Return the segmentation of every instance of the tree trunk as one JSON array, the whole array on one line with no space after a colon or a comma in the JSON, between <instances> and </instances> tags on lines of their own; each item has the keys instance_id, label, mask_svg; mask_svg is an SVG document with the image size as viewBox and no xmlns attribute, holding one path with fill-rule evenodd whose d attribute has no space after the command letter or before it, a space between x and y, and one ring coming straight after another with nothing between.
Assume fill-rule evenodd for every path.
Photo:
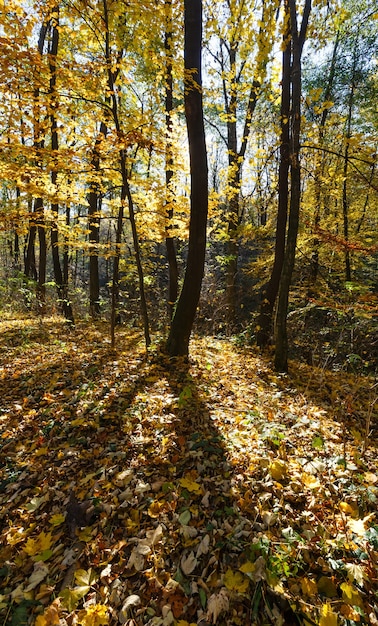
<instances>
[{"instance_id":1,"label":"tree trunk","mask_svg":"<svg viewBox=\"0 0 378 626\"><path fill-rule=\"evenodd\" d=\"M57 123L55 112L58 106L56 87L56 68L59 38L58 22L59 16L59 8L57 5L53 10L51 42L49 53L50 84L49 89L51 115L50 113L51 135L52 161L53 165L51 173L51 178L52 186L56 187L58 178L57 163L57 158L59 146ZM59 210L59 206L55 201L51 205L51 209L53 217L51 231L52 260L53 260L54 277L58 295L59 305L66 320L74 324L74 320L72 308L68 295L68 285L64 281L60 260L59 249L58 222Z\"/></svg>"},{"instance_id":2,"label":"tree trunk","mask_svg":"<svg viewBox=\"0 0 378 626\"><path fill-rule=\"evenodd\" d=\"M167 204L166 216L168 224L166 227L166 250L168 266L168 313L170 322L172 321L174 309L178 294L178 269L174 238L172 235L172 225L174 197L174 193L171 187L171 183L173 176L172 129L173 95L172 46L173 27L172 20L172 0L165 0L166 19L165 36L164 42L166 59L165 117L166 127L166 162L165 169L166 191L166 206Z\"/></svg>"},{"instance_id":3,"label":"tree trunk","mask_svg":"<svg viewBox=\"0 0 378 626\"><path fill-rule=\"evenodd\" d=\"M89 253L89 286L90 314L94 319L100 316L100 312L99 262L98 253L98 247L100 239L100 224L101 202L101 197L98 182L93 182L88 197L88 219L89 241L90 248ZM103 120L100 124L100 132L95 142L91 164L96 176L100 169L100 149L101 143L107 134L107 126Z\"/></svg>"},{"instance_id":4,"label":"tree trunk","mask_svg":"<svg viewBox=\"0 0 378 626\"><path fill-rule=\"evenodd\" d=\"M208 172L203 113L201 65L202 27L202 0L185 0L184 5L185 36L184 51L185 72L184 81L184 90L185 112L188 134L191 186L189 240L187 263L183 286L172 322L171 328L167 342L167 350L170 356L187 356L189 347L189 341L199 300L204 270L206 243L206 234L208 203Z\"/></svg>"},{"instance_id":5,"label":"tree trunk","mask_svg":"<svg viewBox=\"0 0 378 626\"><path fill-rule=\"evenodd\" d=\"M292 92L291 97L292 103L290 155L290 166L291 178L289 219L285 255L281 274L277 307L275 333L276 340L274 365L278 371L287 371L288 363L287 315L289 298L289 291L295 262L296 246L299 223L301 188L301 177L299 156L300 146L301 106L301 58L307 30L309 16L311 8L311 0L306 0L304 8L300 33L298 33L296 0L289 0L290 21L292 40Z\"/></svg>"},{"instance_id":6,"label":"tree trunk","mask_svg":"<svg viewBox=\"0 0 378 626\"><path fill-rule=\"evenodd\" d=\"M136 262L139 282L140 301L141 313L143 323L146 348L150 345L149 323L146 299L144 285L144 279L139 241L136 224L134 207L128 179L126 149L122 146L119 150L119 156L122 182L121 195L121 199L117 223L116 246L116 254L114 259L112 293L111 336L112 347L114 348L115 344L115 329L117 300L118 296L120 246L121 242L124 208L123 210L125 200L127 199ZM118 102L115 84L119 69L112 69L112 59L110 45L108 10L107 0L103 0L103 5L105 28L105 52L107 67L108 88L110 93L112 114L113 120L118 137L121 139L123 135L120 122Z\"/></svg>"},{"instance_id":7,"label":"tree trunk","mask_svg":"<svg viewBox=\"0 0 378 626\"><path fill-rule=\"evenodd\" d=\"M350 282L352 278L351 273L350 251L348 246L349 238L349 211L348 188L348 183L347 181L349 165L349 154L352 124L352 114L353 110L356 85L357 53L358 38L356 36L353 54L353 61L351 81L350 85L348 103L348 112L346 125L343 176L342 205L343 221L343 235L346 243L344 259L345 265L345 280Z\"/></svg>"},{"instance_id":8,"label":"tree trunk","mask_svg":"<svg viewBox=\"0 0 378 626\"><path fill-rule=\"evenodd\" d=\"M272 334L274 306L277 298L285 251L286 231L289 195L290 141L291 74L292 45L290 34L290 24L288 19L287 24L283 37L282 71L281 92L280 123L281 127L280 136L280 158L278 178L278 204L275 239L274 260L269 282L263 290L259 316L257 321L256 336L258 346L262 348L266 347ZM287 1L284 9L288 12Z\"/></svg>"},{"instance_id":9,"label":"tree trunk","mask_svg":"<svg viewBox=\"0 0 378 626\"><path fill-rule=\"evenodd\" d=\"M319 150L316 155L316 161L314 179L315 209L314 224L315 236L313 240L313 249L311 259L311 279L314 284L317 279L319 268L319 253L320 241L316 233L320 225L322 204L322 179L324 172L324 159L321 150L323 146L326 121L329 113L329 107L323 109L319 127ZM326 88L323 99L325 102L331 100L336 67L337 55L340 35L340 31L337 31L336 37L333 49L331 64Z\"/></svg>"}]
</instances>

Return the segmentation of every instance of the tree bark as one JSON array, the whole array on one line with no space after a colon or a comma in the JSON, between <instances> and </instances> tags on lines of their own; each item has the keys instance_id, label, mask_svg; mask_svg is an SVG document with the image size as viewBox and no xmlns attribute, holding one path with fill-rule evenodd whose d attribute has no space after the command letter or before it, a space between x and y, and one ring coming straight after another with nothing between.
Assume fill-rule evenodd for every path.
<instances>
[{"instance_id":1,"label":"tree bark","mask_svg":"<svg viewBox=\"0 0 378 626\"><path fill-rule=\"evenodd\" d=\"M50 99L49 105L50 109L52 161L53 165L51 173L51 180L53 187L56 187L58 178L58 171L57 158L59 147L58 132L56 116L56 111L58 106L56 89L57 67L57 57L59 41L59 30L58 26L59 16L59 7L55 6L52 11L53 16L51 22L51 42L49 50L49 59L50 81L49 91ZM64 280L60 259L59 250L58 220L59 214L59 206L55 201L51 205L51 209L53 217L51 231L52 260L53 260L54 277L58 295L59 306L66 320L74 324L74 318L71 304L68 293L68 284Z\"/></svg>"},{"instance_id":2,"label":"tree bark","mask_svg":"<svg viewBox=\"0 0 378 626\"><path fill-rule=\"evenodd\" d=\"M167 221L166 232L166 250L168 266L168 312L170 324L173 318L174 308L178 294L178 268L174 238L172 235L172 220L174 212L173 206L174 202L174 193L171 186L173 175L172 130L173 94L172 40L173 34L172 11L172 0L165 0L166 20L164 45L165 49L166 67L165 108L166 140L166 160L165 171L166 193L166 203L167 207L166 214Z\"/></svg>"},{"instance_id":3,"label":"tree bark","mask_svg":"<svg viewBox=\"0 0 378 626\"><path fill-rule=\"evenodd\" d=\"M119 150L119 157L122 183L120 204L117 222L116 239L116 251L113 269L112 294L111 333L111 340L112 348L115 348L115 335L116 311L118 297L119 281L119 264L122 229L124 214L124 204L127 199L136 262L139 282L139 287L141 314L143 323L146 348L150 345L149 323L147 305L144 286L144 279L139 241L136 224L134 206L128 179L127 164L127 157L126 148L122 147ZM120 121L118 99L115 87L118 69L112 69L112 61L110 45L109 29L108 8L107 0L103 0L103 6L105 29L105 55L107 67L107 78L111 101L111 107L113 120L118 137L122 139L123 135ZM122 56L119 50L117 55Z\"/></svg>"},{"instance_id":4,"label":"tree bark","mask_svg":"<svg viewBox=\"0 0 378 626\"><path fill-rule=\"evenodd\" d=\"M298 33L296 0L288 0L289 5L292 42L292 91L291 98L292 102L290 154L290 169L291 175L289 219L285 253L280 282L277 307L275 333L276 339L274 364L277 371L287 371L288 365L287 310L288 312L289 292L295 262L296 246L299 224L301 189L301 176L299 155L300 149L301 105L302 82L301 77L301 61L303 46L305 41L309 17L311 9L311 0L305 0L300 32Z\"/></svg>"},{"instance_id":5,"label":"tree bark","mask_svg":"<svg viewBox=\"0 0 378 626\"><path fill-rule=\"evenodd\" d=\"M204 270L206 245L206 233L208 206L208 170L203 113L201 64L202 30L202 0L185 0L184 5L185 36L184 51L185 72L184 81L184 96L189 148L191 185L189 239L187 263L183 285L173 319L167 342L167 350L170 356L188 356L189 341L199 300Z\"/></svg>"},{"instance_id":6,"label":"tree bark","mask_svg":"<svg viewBox=\"0 0 378 626\"><path fill-rule=\"evenodd\" d=\"M291 73L292 45L290 31L290 23L287 18L286 29L283 35L282 73L281 90L280 125L280 159L278 177L278 203L275 238L274 260L270 278L262 293L262 298L256 331L257 345L262 348L266 347L269 342L272 333L274 308L278 293L285 251L287 217L289 198L290 141ZM285 10L288 15L288 3L285 1Z\"/></svg>"},{"instance_id":7,"label":"tree bark","mask_svg":"<svg viewBox=\"0 0 378 626\"><path fill-rule=\"evenodd\" d=\"M89 241L90 248L89 253L89 286L90 316L95 319L101 315L100 305L99 268L98 247L100 240L100 224L101 202L101 196L98 181L91 183L91 188L88 197L88 219ZM103 120L100 124L100 130L99 135L95 141L91 163L92 167L97 176L100 169L100 152L101 142L106 138L107 132L107 126Z\"/></svg>"}]
</instances>

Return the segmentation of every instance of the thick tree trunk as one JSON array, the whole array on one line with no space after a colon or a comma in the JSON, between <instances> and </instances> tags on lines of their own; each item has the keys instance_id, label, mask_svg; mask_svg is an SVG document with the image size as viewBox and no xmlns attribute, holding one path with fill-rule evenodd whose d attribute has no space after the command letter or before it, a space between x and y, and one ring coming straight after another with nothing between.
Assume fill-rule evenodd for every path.
<instances>
[{"instance_id":1,"label":"thick tree trunk","mask_svg":"<svg viewBox=\"0 0 378 626\"><path fill-rule=\"evenodd\" d=\"M189 146L191 186L189 240L187 263L183 286L172 322L170 333L167 342L167 351L172 356L187 356L189 347L189 341L199 300L204 270L206 243L206 232L208 205L208 172L203 115L202 92L201 61L202 31L202 0L185 0L184 5L185 27L185 40L184 49L185 71L184 97Z\"/></svg>"}]
</instances>

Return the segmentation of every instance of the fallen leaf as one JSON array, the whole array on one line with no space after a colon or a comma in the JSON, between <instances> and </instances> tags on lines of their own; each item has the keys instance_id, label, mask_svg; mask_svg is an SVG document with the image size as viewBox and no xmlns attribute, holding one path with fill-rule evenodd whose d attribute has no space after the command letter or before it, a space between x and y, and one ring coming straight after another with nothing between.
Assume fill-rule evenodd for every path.
<instances>
[{"instance_id":1,"label":"fallen leaf","mask_svg":"<svg viewBox=\"0 0 378 626\"><path fill-rule=\"evenodd\" d=\"M240 593L245 593L249 586L249 579L245 576L239 571L235 571L228 569L225 574L223 579L224 583L227 588L232 591L236 591Z\"/></svg>"},{"instance_id":2,"label":"fallen leaf","mask_svg":"<svg viewBox=\"0 0 378 626\"><path fill-rule=\"evenodd\" d=\"M323 604L320 611L320 615L319 626L337 626L337 615L332 609L329 603Z\"/></svg>"},{"instance_id":3,"label":"fallen leaf","mask_svg":"<svg viewBox=\"0 0 378 626\"><path fill-rule=\"evenodd\" d=\"M229 600L226 588L222 588L219 592L211 595L208 601L208 607L206 616L206 620L216 624L219 616L229 610Z\"/></svg>"},{"instance_id":4,"label":"fallen leaf","mask_svg":"<svg viewBox=\"0 0 378 626\"><path fill-rule=\"evenodd\" d=\"M180 566L184 574L187 575L191 574L197 566L198 562L195 556L193 551L189 553L189 555L181 557Z\"/></svg>"}]
</instances>

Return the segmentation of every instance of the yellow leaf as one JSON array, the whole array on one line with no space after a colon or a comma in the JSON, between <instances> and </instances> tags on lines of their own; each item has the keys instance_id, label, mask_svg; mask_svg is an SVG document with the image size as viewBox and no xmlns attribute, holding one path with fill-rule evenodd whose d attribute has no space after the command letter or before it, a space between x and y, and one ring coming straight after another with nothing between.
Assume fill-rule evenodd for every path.
<instances>
[{"instance_id":1,"label":"yellow leaf","mask_svg":"<svg viewBox=\"0 0 378 626\"><path fill-rule=\"evenodd\" d=\"M159 517L162 507L161 503L158 501L153 501L150 505L148 509L148 514L151 518L155 518Z\"/></svg>"},{"instance_id":2,"label":"yellow leaf","mask_svg":"<svg viewBox=\"0 0 378 626\"><path fill-rule=\"evenodd\" d=\"M179 481L180 485L184 488L188 490L189 492L193 492L197 494L201 494L202 492L202 487L196 482L190 479L185 478L181 478Z\"/></svg>"},{"instance_id":3,"label":"yellow leaf","mask_svg":"<svg viewBox=\"0 0 378 626\"><path fill-rule=\"evenodd\" d=\"M79 612L79 618L78 623L82 626L105 626L109 624L108 608L105 605L97 604L96 605L92 605L85 609Z\"/></svg>"},{"instance_id":4,"label":"yellow leaf","mask_svg":"<svg viewBox=\"0 0 378 626\"><path fill-rule=\"evenodd\" d=\"M355 509L352 508L351 505L346 502L340 502L338 506L340 510L344 513L349 515L353 515L355 513Z\"/></svg>"},{"instance_id":5,"label":"yellow leaf","mask_svg":"<svg viewBox=\"0 0 378 626\"><path fill-rule=\"evenodd\" d=\"M52 537L51 533L41 532L39 536L35 539L29 538L23 550L30 556L34 556L44 551L49 549L52 543Z\"/></svg>"},{"instance_id":6,"label":"yellow leaf","mask_svg":"<svg viewBox=\"0 0 378 626\"><path fill-rule=\"evenodd\" d=\"M306 596L313 596L317 594L318 590L316 582L306 577L305 577L301 580L302 594Z\"/></svg>"},{"instance_id":7,"label":"yellow leaf","mask_svg":"<svg viewBox=\"0 0 378 626\"><path fill-rule=\"evenodd\" d=\"M352 584L345 582L340 585L340 589L342 590L342 597L343 601L352 606L356 606L363 607L363 601L359 593Z\"/></svg>"},{"instance_id":8,"label":"yellow leaf","mask_svg":"<svg viewBox=\"0 0 378 626\"><path fill-rule=\"evenodd\" d=\"M269 466L269 470L271 475L274 480L279 481L285 478L287 474L287 468L286 463L280 460L276 460L272 462L271 462Z\"/></svg>"},{"instance_id":9,"label":"yellow leaf","mask_svg":"<svg viewBox=\"0 0 378 626\"><path fill-rule=\"evenodd\" d=\"M251 573L255 571L255 564L249 561L248 561L241 565L242 566L238 569L242 572L248 574L246 573Z\"/></svg>"},{"instance_id":10,"label":"yellow leaf","mask_svg":"<svg viewBox=\"0 0 378 626\"><path fill-rule=\"evenodd\" d=\"M86 527L81 530L76 530L76 534L80 541L87 543L92 540L92 531L91 527Z\"/></svg>"},{"instance_id":11,"label":"yellow leaf","mask_svg":"<svg viewBox=\"0 0 378 626\"><path fill-rule=\"evenodd\" d=\"M96 582L98 578L95 572L94 572L91 567L89 570L80 569L76 570L74 575L76 583L79 585L89 585L89 586Z\"/></svg>"},{"instance_id":12,"label":"yellow leaf","mask_svg":"<svg viewBox=\"0 0 378 626\"><path fill-rule=\"evenodd\" d=\"M235 572L230 569L228 569L224 576L224 584L229 590L236 591L240 593L245 593L249 586L249 582L248 578L244 576L241 572L237 571Z\"/></svg>"},{"instance_id":13,"label":"yellow leaf","mask_svg":"<svg viewBox=\"0 0 378 626\"><path fill-rule=\"evenodd\" d=\"M301 477L302 483L307 487L310 489L315 489L319 488L320 484L319 480L314 476L310 474L306 473L303 473Z\"/></svg>"},{"instance_id":14,"label":"yellow leaf","mask_svg":"<svg viewBox=\"0 0 378 626\"><path fill-rule=\"evenodd\" d=\"M330 605L331 604L324 604L321 608L320 615L319 626L337 626L337 615L332 609Z\"/></svg>"},{"instance_id":15,"label":"yellow leaf","mask_svg":"<svg viewBox=\"0 0 378 626\"><path fill-rule=\"evenodd\" d=\"M55 514L50 517L49 522L52 526L57 526L62 524L65 520L65 516L62 514Z\"/></svg>"},{"instance_id":16,"label":"yellow leaf","mask_svg":"<svg viewBox=\"0 0 378 626\"><path fill-rule=\"evenodd\" d=\"M42 456L47 454L48 452L48 448L46 447L42 447L35 451L35 456Z\"/></svg>"}]
</instances>

